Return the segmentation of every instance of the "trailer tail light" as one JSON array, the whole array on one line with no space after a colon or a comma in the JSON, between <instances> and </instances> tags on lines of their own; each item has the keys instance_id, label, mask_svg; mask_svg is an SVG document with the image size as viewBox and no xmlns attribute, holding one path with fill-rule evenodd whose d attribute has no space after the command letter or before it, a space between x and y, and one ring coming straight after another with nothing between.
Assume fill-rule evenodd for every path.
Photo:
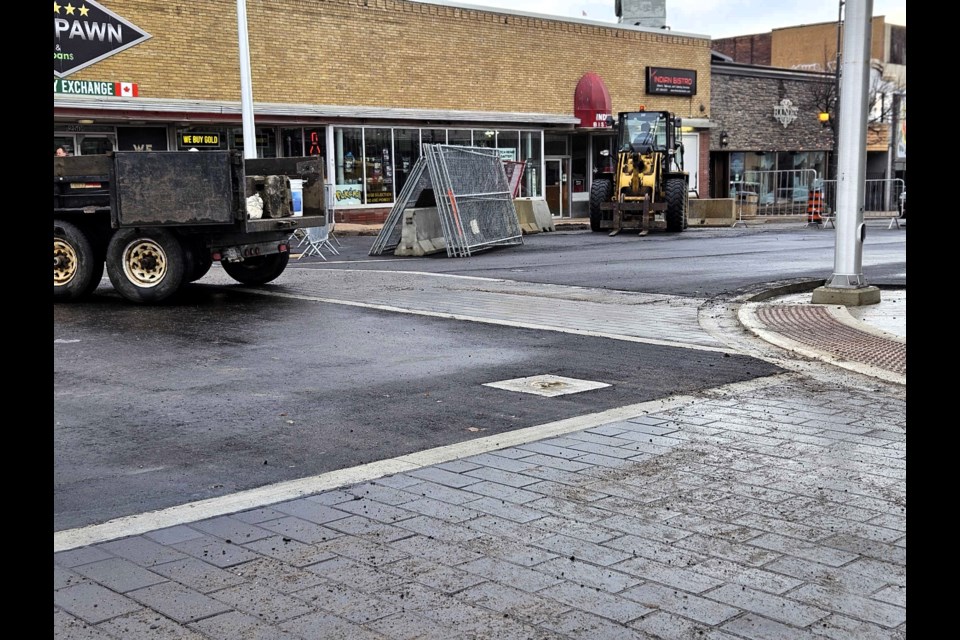
<instances>
[{"instance_id":1,"label":"trailer tail light","mask_svg":"<svg viewBox=\"0 0 960 640\"><path fill-rule=\"evenodd\" d=\"M281 253L285 253L289 251L289 247L286 243L282 243L278 245L278 251Z\"/></svg>"}]
</instances>

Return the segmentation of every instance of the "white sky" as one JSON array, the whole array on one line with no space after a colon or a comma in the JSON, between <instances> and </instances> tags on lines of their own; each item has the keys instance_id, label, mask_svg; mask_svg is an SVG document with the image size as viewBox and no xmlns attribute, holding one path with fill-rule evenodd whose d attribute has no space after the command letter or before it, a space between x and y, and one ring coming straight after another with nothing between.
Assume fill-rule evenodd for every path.
<instances>
[{"instance_id":1,"label":"white sky","mask_svg":"<svg viewBox=\"0 0 960 640\"><path fill-rule=\"evenodd\" d=\"M674 31L720 38L768 32L777 28L826 22L836 22L839 16L840 0L666 0L666 24ZM448 0L438 0L440 4L472 5L477 7L500 8L523 12L616 23L614 0ZM906 26L906 0L873 0L872 16L885 16L888 23Z\"/></svg>"}]
</instances>

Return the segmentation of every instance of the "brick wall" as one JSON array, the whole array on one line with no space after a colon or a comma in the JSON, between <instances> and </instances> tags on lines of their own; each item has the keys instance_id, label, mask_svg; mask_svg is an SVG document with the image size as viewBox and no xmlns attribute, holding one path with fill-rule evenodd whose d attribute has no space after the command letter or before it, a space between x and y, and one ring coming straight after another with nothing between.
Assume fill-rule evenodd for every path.
<instances>
[{"instance_id":1,"label":"brick wall","mask_svg":"<svg viewBox=\"0 0 960 640\"><path fill-rule=\"evenodd\" d=\"M818 119L819 110L814 99L816 81L787 80L780 78L750 77L724 74L715 67L712 79L713 111L711 117L717 124L716 135L711 136L711 147L719 151L719 131L726 130L729 135L729 144L724 151L751 150L828 150L832 148L832 129L822 127ZM799 110L797 119L786 127L774 118L774 108L784 98L789 99Z\"/></svg>"},{"instance_id":2,"label":"brick wall","mask_svg":"<svg viewBox=\"0 0 960 640\"><path fill-rule=\"evenodd\" d=\"M265 102L572 114L574 89L579 78L589 70L600 74L610 91L614 112L645 104L648 109L669 109L683 116L699 115L699 105L710 106L709 82L698 82L699 95L689 98L645 95L645 66L656 65L697 70L699 79L709 79L710 39L582 24L396 0L263 0L247 4L250 59L254 100ZM198 0L190 3L165 0L109 0L104 6L153 36L149 40L70 75L74 79L131 81L138 83L141 97L240 101L236 6L235 0Z\"/></svg>"},{"instance_id":3,"label":"brick wall","mask_svg":"<svg viewBox=\"0 0 960 640\"><path fill-rule=\"evenodd\" d=\"M770 33L748 35L717 39L713 41L713 49L732 58L737 63L771 66L771 61L772 38Z\"/></svg>"}]
</instances>

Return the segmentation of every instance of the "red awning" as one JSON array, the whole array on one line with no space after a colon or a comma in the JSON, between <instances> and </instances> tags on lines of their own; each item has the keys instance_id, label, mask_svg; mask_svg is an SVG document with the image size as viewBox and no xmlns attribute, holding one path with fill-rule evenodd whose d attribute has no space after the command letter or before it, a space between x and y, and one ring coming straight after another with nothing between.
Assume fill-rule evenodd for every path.
<instances>
[{"instance_id":1,"label":"red awning","mask_svg":"<svg viewBox=\"0 0 960 640\"><path fill-rule=\"evenodd\" d=\"M580 127L599 128L608 128L607 116L612 115L610 94L602 79L596 73L588 72L582 76L577 85L574 98L574 116L580 118Z\"/></svg>"}]
</instances>

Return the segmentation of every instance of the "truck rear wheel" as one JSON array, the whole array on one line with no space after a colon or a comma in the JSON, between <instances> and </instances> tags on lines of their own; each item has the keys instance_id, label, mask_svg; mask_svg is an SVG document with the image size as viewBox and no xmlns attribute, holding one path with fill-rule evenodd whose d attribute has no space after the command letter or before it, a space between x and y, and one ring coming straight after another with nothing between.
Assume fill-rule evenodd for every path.
<instances>
[{"instance_id":1,"label":"truck rear wheel","mask_svg":"<svg viewBox=\"0 0 960 640\"><path fill-rule=\"evenodd\" d=\"M198 241L187 242L183 241L184 254L186 263L184 283L191 283L201 279L207 274L212 266L213 259L209 249L202 243Z\"/></svg>"},{"instance_id":2,"label":"truck rear wheel","mask_svg":"<svg viewBox=\"0 0 960 640\"><path fill-rule=\"evenodd\" d=\"M283 252L267 255L247 258L239 262L222 261L221 264L228 275L237 281L244 284L264 284L273 280L280 276L288 264L290 252Z\"/></svg>"},{"instance_id":3,"label":"truck rear wheel","mask_svg":"<svg viewBox=\"0 0 960 640\"><path fill-rule=\"evenodd\" d=\"M75 301L86 297L96 289L102 278L104 267L103 259L99 259L90 238L74 224L60 220L55 220L53 241L54 257L54 301Z\"/></svg>"},{"instance_id":4,"label":"truck rear wheel","mask_svg":"<svg viewBox=\"0 0 960 640\"><path fill-rule=\"evenodd\" d=\"M681 178L671 178L666 181L665 187L667 208L665 213L666 229L669 232L680 232L685 228L687 188L686 181Z\"/></svg>"},{"instance_id":5,"label":"truck rear wheel","mask_svg":"<svg viewBox=\"0 0 960 640\"><path fill-rule=\"evenodd\" d=\"M164 229L121 229L114 234L107 247L106 267L109 278L115 289L127 300L140 303L159 303L169 298L177 292L185 280L186 262L182 245L176 236Z\"/></svg>"},{"instance_id":6,"label":"truck rear wheel","mask_svg":"<svg viewBox=\"0 0 960 640\"><path fill-rule=\"evenodd\" d=\"M609 202L612 196L612 181L605 179L595 179L591 185L590 202L590 222L591 230L595 232L602 230L601 223L601 217L602 213L600 207L602 203Z\"/></svg>"}]
</instances>

